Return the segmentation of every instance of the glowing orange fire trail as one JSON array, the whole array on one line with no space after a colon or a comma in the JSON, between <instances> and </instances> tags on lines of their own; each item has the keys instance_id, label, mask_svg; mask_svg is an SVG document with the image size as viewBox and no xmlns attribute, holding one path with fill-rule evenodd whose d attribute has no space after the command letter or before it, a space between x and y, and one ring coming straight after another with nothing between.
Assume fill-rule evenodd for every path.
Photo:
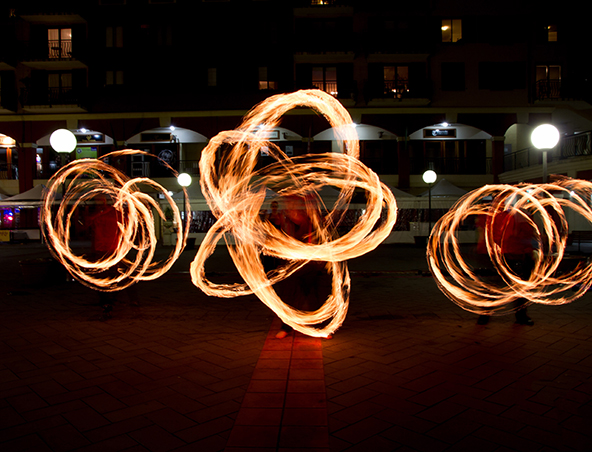
<instances>
[{"instance_id":1,"label":"glowing orange fire trail","mask_svg":"<svg viewBox=\"0 0 592 452\"><path fill-rule=\"evenodd\" d=\"M427 253L428 264L440 288L446 296L464 309L477 314L503 315L517 308L513 303L516 299L525 299L530 303L557 305L568 303L583 295L592 285L592 264L581 262L573 269L562 273L557 271L564 255L568 230L565 210L570 209L592 223L592 210L589 204L592 194L592 184L587 181L566 179L550 184L510 186L506 185L489 185L473 191L461 198L450 211L437 222L430 236ZM491 225L498 214L509 207L514 215L520 215L530 226L534 232L533 238L539 251L534 253L534 268L528 279L522 279L509 268L499 245L493 240L493 227L486 227L485 240L487 252L504 284L488 283L463 257L457 233L463 221L475 216L484 216L489 219L484 224ZM497 200L494 204L484 203L485 197Z\"/></svg>"},{"instance_id":2,"label":"glowing orange fire trail","mask_svg":"<svg viewBox=\"0 0 592 452\"><path fill-rule=\"evenodd\" d=\"M347 313L350 279L345 261L371 251L388 236L396 220L396 202L391 192L374 173L357 160L359 152L357 137L349 113L331 96L319 90L304 90L295 93L270 97L251 111L237 130L224 132L214 137L203 151L200 166L202 192L218 220L206 235L191 266L191 274L194 284L211 296L230 297L254 293L286 323L304 334L322 337L332 334L343 322ZM325 184L340 188L340 196L323 221L317 221L315 225L315 240L311 243L304 243L283 233L258 216L265 197L265 187L279 187L279 196L301 195L316 198L318 204L322 202L318 192ZM265 140L265 132L277 126L282 115L295 107L308 107L323 115L334 129L342 143L342 152L290 158L272 143ZM273 288L273 284L289 276L310 261L328 262L330 272L333 276L331 293L322 307L315 311L301 311L283 303ZM228 233L232 234L237 245L228 249L245 283L229 284L214 284L206 279L204 266L207 259L214 251L217 243ZM334 238L334 226L341 221L356 187L367 192L367 210L354 227L342 237ZM261 253L289 260L284 266L266 274L261 259ZM278 162L255 172L258 155L264 145ZM216 163L219 149L227 149L223 164ZM376 227L384 209L386 209L386 219ZM309 217L316 218L311 210Z\"/></svg>"}]
</instances>

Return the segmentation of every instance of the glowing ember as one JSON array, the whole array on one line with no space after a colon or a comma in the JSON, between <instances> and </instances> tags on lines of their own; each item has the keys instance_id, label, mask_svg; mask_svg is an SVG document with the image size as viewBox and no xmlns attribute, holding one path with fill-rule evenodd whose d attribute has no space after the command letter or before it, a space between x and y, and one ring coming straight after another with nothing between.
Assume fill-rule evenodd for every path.
<instances>
[{"instance_id":1,"label":"glowing ember","mask_svg":"<svg viewBox=\"0 0 592 452\"><path fill-rule=\"evenodd\" d=\"M154 198L140 191L140 186L144 185L163 193L171 207L177 224L182 225L179 209L167 190L152 180L145 178L130 179L111 166L98 159L81 159L64 166L49 181L41 211L41 220L43 236L52 253L76 279L91 288L103 291L121 290L138 281L156 279L171 267L184 248L188 232L187 227L168 258L160 262L152 262L157 244L154 228L153 209L164 219L164 214ZM112 204L114 228L108 252L103 256L88 257L75 255L71 247L71 231L74 219L87 204ZM104 155L103 159L128 155L149 154L135 150L123 150ZM59 187L67 187L56 211L56 199ZM189 202L185 201L185 212L189 213ZM170 168L176 177L176 172Z\"/></svg>"},{"instance_id":2,"label":"glowing ember","mask_svg":"<svg viewBox=\"0 0 592 452\"><path fill-rule=\"evenodd\" d=\"M344 321L348 306L350 280L345 260L359 256L375 248L388 236L396 220L396 202L391 192L370 169L357 160L359 152L357 137L349 113L331 96L319 90L304 90L295 93L270 97L251 111L237 130L223 132L214 137L202 152L200 166L202 191L217 221L207 233L191 266L191 275L194 284L211 296L232 297L254 293L288 325L307 335L325 337L337 330ZM282 115L294 107L308 107L323 115L335 130L342 146L342 153L329 153L289 158L274 144L265 140L266 132L277 126ZM326 267L332 275L332 291L323 305L315 311L304 311L291 307L282 301L272 286L293 274L310 261L327 262ZM260 218L259 214L265 200L266 189L274 189L281 198L299 196L306 200L306 214L313 224L313 232L307 244L279 230L270 222ZM228 232L234 237L235 245L227 247L245 284L214 284L205 278L205 262L214 251L217 244ZM365 212L351 230L340 237L336 237L336 228L343 219L355 188L365 190L367 199ZM334 206L323 206L319 191L324 186L336 187L341 191ZM266 273L261 258L263 254L285 260L280 267ZM277 161L259 171L254 170L263 147ZM323 208L328 210L325 215L319 215ZM384 208L386 212L385 218L380 222Z\"/></svg>"},{"instance_id":3,"label":"glowing ember","mask_svg":"<svg viewBox=\"0 0 592 452\"><path fill-rule=\"evenodd\" d=\"M551 184L510 186L506 185L490 185L469 193L459 200L455 206L436 223L429 240L427 254L429 266L442 292L465 310L479 314L499 315L507 313L517 308L512 302L519 299L526 299L528 303L538 303L553 305L569 303L587 291L592 284L592 264L581 261L573 268L563 269L559 267L564 256L568 230L565 211L570 210L592 223L592 210L589 204L592 194L592 184L588 181L565 179ZM507 256L502 253L503 240L510 240L511 231L503 231L501 239L495 236L495 220L508 213L517 217L532 231L533 266L529 276L519 275L509 267ZM497 282L478 271L477 265L470 263L470 256L465 252L457 234L463 224L480 219L486 225L484 239L486 251L498 275Z\"/></svg>"}]
</instances>

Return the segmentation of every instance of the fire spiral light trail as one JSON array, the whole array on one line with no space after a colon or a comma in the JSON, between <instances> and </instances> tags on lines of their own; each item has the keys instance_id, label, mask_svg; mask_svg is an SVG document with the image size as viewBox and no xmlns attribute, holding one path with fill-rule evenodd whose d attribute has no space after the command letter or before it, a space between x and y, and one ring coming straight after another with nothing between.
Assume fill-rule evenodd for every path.
<instances>
[{"instance_id":1,"label":"fire spiral light trail","mask_svg":"<svg viewBox=\"0 0 592 452\"><path fill-rule=\"evenodd\" d=\"M53 256L80 282L96 290L107 291L121 290L139 281L155 279L169 270L184 248L188 232L187 227L168 258L159 262L153 262L157 239L155 235L153 209L164 219L164 213L154 198L140 191L140 186L147 185L152 189L163 193L173 212L174 218L178 225L182 225L180 211L166 189L150 179L144 178L129 178L113 167L97 159L81 159L65 165L49 180L41 211L42 234ZM104 256L91 258L75 254L71 247L70 233L75 213L87 203L96 203L97 199L109 200L117 213L117 245L112 253ZM150 154L136 150L123 150L104 155L102 159L141 154L150 156ZM64 187L63 197L56 210L58 189ZM184 206L186 214L190 211L188 200ZM176 175L174 170L163 163Z\"/></svg>"},{"instance_id":2,"label":"fire spiral light trail","mask_svg":"<svg viewBox=\"0 0 592 452\"><path fill-rule=\"evenodd\" d=\"M592 223L592 211L590 204L592 193L592 184L586 181L567 179L548 184L511 186L507 185L490 185L471 192L460 199L451 210L436 223L428 241L427 258L430 269L440 288L445 295L465 310L478 314L503 315L516 309L514 300L525 299L529 303L539 303L549 305L559 305L571 302L586 292L592 284L592 264L581 261L573 269L561 270L559 266L564 256L568 231L568 226L565 212L570 210ZM499 244L494 239L493 222L505 210L527 222L533 232L531 240L535 243L533 257L534 265L529 277L518 276L509 266ZM481 216L485 221L485 243L488 255L499 277L497 282L493 282L471 265L463 254L457 234L464 222L470 222Z\"/></svg>"},{"instance_id":3,"label":"fire spiral light trail","mask_svg":"<svg viewBox=\"0 0 592 452\"><path fill-rule=\"evenodd\" d=\"M200 159L200 180L202 191L217 221L206 235L191 266L192 282L210 296L234 297L253 293L285 322L296 330L311 336L326 337L339 328L345 319L348 307L350 280L345 260L359 256L375 248L387 237L396 221L396 204L394 196L375 174L358 160L359 150L357 135L350 116L340 103L330 95L318 90L304 90L289 94L272 96L257 106L246 116L238 129L220 133L209 142ZM290 158L273 143L266 140L267 133L278 125L283 114L296 107L307 107L324 116L334 129L343 152L311 155ZM332 276L332 290L324 304L315 311L299 310L284 303L273 288L274 284L292 275L310 261L327 262L326 269ZM306 200L306 213L313 223L313 238L308 244L296 239L279 230L259 215L268 188L274 190L280 199L296 196ZM221 239L228 240L227 234L233 235L235 246L227 246L244 283L215 284L206 279L204 264ZM363 189L367 195L366 211L352 228L341 236L336 236L336 228L342 222L355 189ZM323 206L319 191L325 185L340 189L339 197L333 206ZM262 261L263 254L285 260L280 267L266 273ZM255 172L258 157L263 147L276 162ZM326 215L317 214L322 209L326 209Z\"/></svg>"}]
</instances>

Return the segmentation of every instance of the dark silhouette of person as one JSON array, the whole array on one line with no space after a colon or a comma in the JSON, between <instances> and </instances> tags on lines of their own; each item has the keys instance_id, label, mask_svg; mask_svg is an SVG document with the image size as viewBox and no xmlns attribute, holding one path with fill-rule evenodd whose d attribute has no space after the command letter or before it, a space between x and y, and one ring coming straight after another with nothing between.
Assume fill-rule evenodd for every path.
<instances>
[{"instance_id":1,"label":"dark silhouette of person","mask_svg":"<svg viewBox=\"0 0 592 452\"><path fill-rule=\"evenodd\" d=\"M277 284L278 295L288 304L297 309L305 311L313 311L319 308L323 302L322 288L326 285L324 281L327 274L324 268L325 262L310 261L289 277ZM318 209L312 205L313 201L302 196L293 195L283 198L285 208L283 212L282 229L288 235L304 243L314 243L313 224L313 216L319 215ZM287 336L292 330L290 326L282 322L281 328L276 337L281 339Z\"/></svg>"}]
</instances>

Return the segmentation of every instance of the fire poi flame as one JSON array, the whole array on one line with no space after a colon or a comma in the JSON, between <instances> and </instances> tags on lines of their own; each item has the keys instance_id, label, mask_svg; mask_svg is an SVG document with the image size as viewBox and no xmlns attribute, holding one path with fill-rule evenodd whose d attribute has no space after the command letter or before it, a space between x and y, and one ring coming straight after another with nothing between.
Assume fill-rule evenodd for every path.
<instances>
[{"instance_id":1,"label":"fire poi flame","mask_svg":"<svg viewBox=\"0 0 592 452\"><path fill-rule=\"evenodd\" d=\"M565 179L553 183L533 185L488 185L466 194L436 223L429 239L427 250L427 258L430 269L439 287L446 296L465 310L478 314L502 315L518 308L512 303L518 299L526 299L526 304L537 303L548 305L559 305L569 303L584 294L592 284L592 264L581 261L572 269L560 269L559 266L564 256L568 233L568 227L565 211L570 209L592 223L592 211L590 204L592 193L592 184L588 181ZM517 275L509 266L499 244L494 239L492 225L495 219L504 209L510 209L511 214L518 215L529 224L533 232L532 239L535 246L533 270L527 278ZM467 261L467 255L463 251L458 235L463 222L479 216L487 218L485 232L485 243L488 254L501 281L493 282ZM494 201L485 202L486 198Z\"/></svg>"},{"instance_id":2,"label":"fire poi flame","mask_svg":"<svg viewBox=\"0 0 592 452\"><path fill-rule=\"evenodd\" d=\"M193 283L209 295L220 297L233 297L253 293L285 322L296 330L311 336L326 337L338 329L344 321L348 309L350 279L345 260L360 256L378 246L389 234L396 221L396 201L388 187L380 182L379 177L358 160L359 148L357 137L350 115L336 99L320 90L304 90L289 94L272 96L254 108L236 130L223 132L211 139L200 160L200 180L202 191L217 221L207 233L189 270ZM277 126L282 115L295 107L309 107L326 118L340 140L342 152L311 155L290 158L273 143L266 140L266 132ZM323 305L315 311L303 311L285 304L273 288L274 284L291 275L310 261L327 262L332 278L332 291ZM311 243L305 243L287 235L259 216L267 188L275 189L280 196L302 196L311 202L306 203L307 214L313 222L314 238ZM204 264L226 233L231 233L236 245L227 247L244 283L215 284L206 279ZM349 231L340 237L335 237L335 228L343 219L355 188L366 191L366 211ZM324 217L315 214L316 204L323 203L318 191L325 185L340 188L340 195ZM261 259L262 254L285 259L285 264L266 274ZM255 172L257 157L264 146L276 162ZM222 161L217 161L218 153L223 153ZM384 220L380 221L384 209L386 213Z\"/></svg>"},{"instance_id":3,"label":"fire poi flame","mask_svg":"<svg viewBox=\"0 0 592 452\"><path fill-rule=\"evenodd\" d=\"M80 159L65 165L49 180L41 210L41 221L43 237L55 258L80 282L96 290L107 291L121 290L139 281L154 280L169 270L184 248L188 232L187 228L169 256L163 261L153 262L157 241L154 226L153 208L164 220L165 216L155 198L139 190L141 185L146 185L163 194L171 207L176 223L181 226L181 216L176 203L161 185L148 178L129 178L113 167L97 159ZM101 257L90 257L76 254L71 247L70 238L72 222L78 208L98 198L109 199L118 215L117 245L111 254ZM105 159L138 154L151 155L141 151L128 149L114 152L101 157ZM64 187L62 200L54 212L59 187ZM189 202L186 200L185 211L189 214ZM165 165L176 175L175 171L162 161Z\"/></svg>"},{"instance_id":4,"label":"fire poi flame","mask_svg":"<svg viewBox=\"0 0 592 452\"><path fill-rule=\"evenodd\" d=\"M211 139L200 160L200 182L203 193L217 221L207 233L190 268L192 282L210 296L227 297L254 294L290 326L307 335L325 337L337 330L345 320L349 299L350 279L345 260L360 256L377 247L390 233L397 219L396 201L392 193L377 175L359 161L359 145L351 116L335 98L319 90L303 90L294 93L270 97L252 110L238 129L221 133ZM159 263L152 263L157 241L154 232L153 208L164 219L163 213L156 201L137 187L144 183L163 193L172 208L177 224L181 224L179 209L163 187L148 178L130 178L98 159L81 159L65 166L50 179L42 210L43 234L52 253L78 280L92 288L104 291L120 290L138 281L157 278L169 269L182 251L188 234L187 227L169 258ZM114 201L114 207L120 214L118 246L111 255L95 260L76 255L70 247L70 229L74 213L80 204L98 195L106 195ZM297 107L307 107L324 116L333 128L339 140L342 152L289 157L273 143L265 140L267 132L277 126L285 112ZM274 284L291 275L311 261L325 262L332 277L331 292L324 304L316 311L302 311L285 304L273 288ZM306 199L306 213L313 223L312 241L305 243L282 232L259 216L267 188L274 188L281 197L297 196ZM236 245L227 247L244 283L215 284L206 279L204 264L226 232L232 234ZM366 192L366 209L352 228L342 236L336 236L336 228L343 220L355 189ZM340 189L338 200L321 216L319 205L323 203L318 191L326 185ZM283 265L266 273L261 258L263 254L284 259ZM276 162L255 172L258 156L264 146ZM58 188L69 182L68 188L56 212L52 211ZM105 155L102 159L141 153L136 150L124 150ZM117 276L105 275L106 270L117 268ZM184 209L189 213L190 207L188 199Z\"/></svg>"}]
</instances>

